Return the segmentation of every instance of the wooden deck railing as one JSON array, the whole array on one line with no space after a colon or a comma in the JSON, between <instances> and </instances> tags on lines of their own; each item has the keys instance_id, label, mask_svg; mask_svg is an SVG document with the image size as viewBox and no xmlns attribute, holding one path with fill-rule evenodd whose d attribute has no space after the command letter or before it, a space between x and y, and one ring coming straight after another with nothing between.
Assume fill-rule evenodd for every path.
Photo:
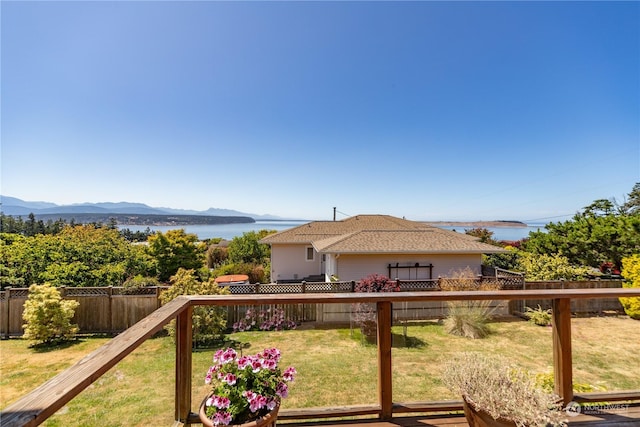
<instances>
[{"instance_id":1,"label":"wooden deck railing","mask_svg":"<svg viewBox=\"0 0 640 427\"><path fill-rule=\"evenodd\" d=\"M510 300L550 299L553 306L553 355L556 393L567 403L573 400L585 402L594 401L640 400L640 389L621 393L600 393L573 395L572 384L571 320L570 303L572 299L590 299L620 297L640 297L640 289L621 289L522 290L463 292L427 292L324 294L292 294L185 296L176 298L58 375L7 407L0 414L1 426L37 426L49 417L172 320L177 318L176 335L176 349L174 425L186 425L199 422L192 410L191 391L192 351L191 319L193 306L202 305L232 306L252 304L292 304L375 303L377 307L378 327L378 405L331 408L313 408L281 411L279 418L298 419L376 414L381 419L389 419L395 413L461 410L463 405L459 401L399 403L393 403L391 357L391 316L393 303L420 301L487 300Z\"/></svg>"}]
</instances>

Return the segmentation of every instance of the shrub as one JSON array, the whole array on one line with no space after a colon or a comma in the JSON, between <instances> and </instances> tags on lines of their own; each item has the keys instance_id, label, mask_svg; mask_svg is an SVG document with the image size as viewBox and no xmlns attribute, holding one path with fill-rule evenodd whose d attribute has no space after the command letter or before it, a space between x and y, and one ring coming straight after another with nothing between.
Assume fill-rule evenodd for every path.
<instances>
[{"instance_id":1,"label":"shrub","mask_svg":"<svg viewBox=\"0 0 640 427\"><path fill-rule=\"evenodd\" d=\"M270 331L277 330L284 330L295 329L297 325L294 321L286 318L284 310L281 308L268 309L259 311L251 308L246 311L244 318L233 324L233 332L240 332L254 330Z\"/></svg>"},{"instance_id":2,"label":"shrub","mask_svg":"<svg viewBox=\"0 0 640 427\"><path fill-rule=\"evenodd\" d=\"M568 258L558 254L552 255L538 254L520 251L519 253L517 269L525 273L525 279L530 281L541 280L556 280L565 279L569 280L582 279L587 278L591 271L590 267L577 267L571 265Z\"/></svg>"},{"instance_id":3,"label":"shrub","mask_svg":"<svg viewBox=\"0 0 640 427\"><path fill-rule=\"evenodd\" d=\"M140 293L140 289L141 290L146 287L151 287L160 286L161 283L154 277L145 277L141 275L136 276L131 278L124 282L122 286L121 294L125 295L134 295Z\"/></svg>"},{"instance_id":4,"label":"shrub","mask_svg":"<svg viewBox=\"0 0 640 427\"><path fill-rule=\"evenodd\" d=\"M376 332L377 328L377 313L375 304L365 303L352 304L352 309L355 313L355 322L360 326L363 336L368 342L375 343L377 340ZM372 292L396 292L400 290L398 283L383 275L372 274L363 278L355 284L354 291L367 293Z\"/></svg>"},{"instance_id":5,"label":"shrub","mask_svg":"<svg viewBox=\"0 0 640 427\"><path fill-rule=\"evenodd\" d=\"M623 258L622 263L623 268L621 274L626 279L622 286L626 288L640 288L640 255L636 254L626 258ZM626 313L628 315L633 319L640 320L640 297L629 297L627 298L620 298L620 301L623 306Z\"/></svg>"},{"instance_id":6,"label":"shrub","mask_svg":"<svg viewBox=\"0 0 640 427\"><path fill-rule=\"evenodd\" d=\"M479 338L483 338L489 335L491 331L488 323L491 319L494 310L491 306L491 300L469 300L467 301L447 301L448 311L447 316L444 321L445 330L450 334L474 339ZM468 266L467 268L453 272L449 278L441 279L440 284L441 289L447 291L466 291L495 290L499 289L499 285L496 281L480 280L476 279L475 274Z\"/></svg>"},{"instance_id":7,"label":"shrub","mask_svg":"<svg viewBox=\"0 0 640 427\"><path fill-rule=\"evenodd\" d=\"M537 325L542 326L546 326L551 325L551 318L552 320L551 309L543 310L539 304L535 310L530 307L526 307L526 311L525 315L529 320L531 322Z\"/></svg>"},{"instance_id":8,"label":"shrub","mask_svg":"<svg viewBox=\"0 0 640 427\"><path fill-rule=\"evenodd\" d=\"M553 393L555 384L554 380L554 376L553 372L546 372L544 373L539 373L535 375L535 384L543 390L548 393ZM592 385L587 383L580 383L573 381L573 391L575 392L582 393L600 391L605 391L607 388Z\"/></svg>"},{"instance_id":9,"label":"shrub","mask_svg":"<svg viewBox=\"0 0 640 427\"><path fill-rule=\"evenodd\" d=\"M24 305L23 319L27 322L23 326L25 331L24 338L35 340L46 345L73 339L78 331L78 326L71 323L75 310L79 304L76 300L63 300L57 288L50 284L30 285L28 298Z\"/></svg>"},{"instance_id":10,"label":"shrub","mask_svg":"<svg viewBox=\"0 0 640 427\"><path fill-rule=\"evenodd\" d=\"M536 385L534 376L514 364L504 357L490 357L480 354L464 352L456 355L445 364L443 375L443 383L453 391L460 394L468 404L479 410L486 412L495 419L502 419L512 421L518 426L525 426L529 427L538 426L560 426L565 425L564 414L561 410L558 397L545 391Z\"/></svg>"},{"instance_id":11,"label":"shrub","mask_svg":"<svg viewBox=\"0 0 640 427\"><path fill-rule=\"evenodd\" d=\"M228 263L224 264L212 271L212 275L215 277L226 275L242 274L247 275L250 283L268 283L269 279L267 270L271 267L266 268L262 264L248 263Z\"/></svg>"},{"instance_id":12,"label":"shrub","mask_svg":"<svg viewBox=\"0 0 640 427\"><path fill-rule=\"evenodd\" d=\"M192 322L193 342L196 347L200 344L207 345L221 338L226 327L226 321L227 317L225 308L214 306L198 306L193 308ZM212 278L203 282L199 281L194 270L187 270L180 268L175 275L171 277L171 284L170 288L162 292L160 296L162 304L166 304L178 296L183 295L212 295L229 294L228 290L218 286ZM175 336L175 320L165 327L173 338Z\"/></svg>"}]
</instances>

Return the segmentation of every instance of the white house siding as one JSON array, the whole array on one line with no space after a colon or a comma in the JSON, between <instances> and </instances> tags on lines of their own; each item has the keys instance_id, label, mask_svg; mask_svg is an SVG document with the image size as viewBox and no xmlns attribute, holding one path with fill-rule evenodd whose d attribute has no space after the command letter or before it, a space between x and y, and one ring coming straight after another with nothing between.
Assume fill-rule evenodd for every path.
<instances>
[{"instance_id":1,"label":"white house siding","mask_svg":"<svg viewBox=\"0 0 640 427\"><path fill-rule=\"evenodd\" d=\"M272 245L271 252L271 263L272 267L271 276L272 281L301 279L307 276L321 274L320 265L321 255L314 251L314 261L307 261L306 256L307 249L310 245L292 245ZM273 269L277 266L277 270Z\"/></svg>"},{"instance_id":2,"label":"white house siding","mask_svg":"<svg viewBox=\"0 0 640 427\"><path fill-rule=\"evenodd\" d=\"M337 260L337 266L336 273L341 280L358 280L371 274L389 275L388 265L397 263L401 266L420 264L421 266L433 264L432 278L449 277L456 271L469 267L476 274L481 274L482 254L406 255L348 255L342 254ZM429 279L429 270L421 267L416 278L416 268L392 270L390 279Z\"/></svg>"}]
</instances>

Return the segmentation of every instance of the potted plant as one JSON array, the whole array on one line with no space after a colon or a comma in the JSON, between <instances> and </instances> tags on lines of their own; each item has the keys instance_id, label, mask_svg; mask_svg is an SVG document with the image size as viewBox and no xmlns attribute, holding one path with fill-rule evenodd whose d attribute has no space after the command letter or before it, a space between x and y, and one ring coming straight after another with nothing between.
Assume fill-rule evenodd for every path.
<instances>
[{"instance_id":1,"label":"potted plant","mask_svg":"<svg viewBox=\"0 0 640 427\"><path fill-rule=\"evenodd\" d=\"M456 355L445 364L443 382L451 389L462 396L465 415L470 427L503 426L516 427L534 427L563 426L567 423L557 396L546 392L535 384L535 377L526 371L516 366L504 357L491 357L475 353L461 353Z\"/></svg>"},{"instance_id":2,"label":"potted plant","mask_svg":"<svg viewBox=\"0 0 640 427\"><path fill-rule=\"evenodd\" d=\"M276 348L266 349L262 352L254 355L244 356L238 355L235 350L229 348L216 351L213 358L213 364L209 369L205 378L205 383L211 385L211 391L200 405L199 416L204 426L233 425L248 425L252 427L275 426L281 399L288 397L288 387L287 383L293 381L296 371L294 367L289 367L282 371L278 365L281 355L280 351Z\"/></svg>"}]
</instances>

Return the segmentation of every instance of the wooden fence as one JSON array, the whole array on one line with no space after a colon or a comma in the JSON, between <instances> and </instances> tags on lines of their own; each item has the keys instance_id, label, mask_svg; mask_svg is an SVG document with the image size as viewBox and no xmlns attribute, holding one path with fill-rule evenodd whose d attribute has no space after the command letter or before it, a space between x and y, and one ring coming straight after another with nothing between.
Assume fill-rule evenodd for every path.
<instances>
[{"instance_id":1,"label":"wooden fence","mask_svg":"<svg viewBox=\"0 0 640 427\"><path fill-rule=\"evenodd\" d=\"M528 281L524 283L523 289L534 290L592 289L609 288L622 288L622 280L604 280L572 281L558 280L556 281ZM602 315L608 312L622 312L623 308L618 298L604 298L600 299L579 299L571 301L571 310L574 315ZM540 299L539 300L513 301L509 304L511 313L524 313L527 307L535 309L539 306L543 309L552 309L550 300Z\"/></svg>"},{"instance_id":2,"label":"wooden fence","mask_svg":"<svg viewBox=\"0 0 640 427\"><path fill-rule=\"evenodd\" d=\"M462 411L462 401L416 402L396 402L393 395L394 373L392 366L392 306L399 303L420 301L519 300L551 300L553 308L552 343L554 390L565 406L572 402L640 401L640 390L626 390L621 392L585 393L574 395L573 388L572 314L570 310L571 300L626 297L640 297L640 288L604 289L526 290L415 292L372 293L334 293L182 296L176 298L61 373L3 409L0 415L4 427L29 427L39 425L137 348L169 322L176 319L174 426L200 424L198 415L193 412L192 391L192 313L194 307L205 305L226 307L252 304L279 305L352 304L365 303L375 305L377 318L377 362L378 402L372 405L348 406L337 400L331 408L304 408L281 411L278 418L289 420L319 419L375 415L381 420L391 420L396 414ZM625 425L638 425L634 421L627 418Z\"/></svg>"},{"instance_id":3,"label":"wooden fence","mask_svg":"<svg viewBox=\"0 0 640 427\"><path fill-rule=\"evenodd\" d=\"M99 333L114 334L122 332L160 307L159 295L165 287L145 287L135 294L125 294L126 289L118 287L64 288L60 289L63 298L77 300L80 304L75 312L74 323L78 323L81 333ZM251 307L258 310L283 309L287 319L299 322L349 323L351 318L352 308L350 304L292 304L287 306L257 305ZM231 293L240 295L257 294L352 293L356 282L301 283L294 284L268 284L234 285L229 287ZM9 288L0 293L0 336L21 335L23 331L23 306L28 296L28 288ZM442 301L421 301L398 304L393 307L392 317L394 321L419 320L443 317L446 312L446 303ZM503 287L510 289L528 289L532 290L567 289L621 288L621 280L597 280L593 281L565 281L525 282L517 288L512 280ZM576 315L602 314L608 311L623 311L617 298L600 299L580 299L572 301L571 311ZM550 308L549 299L523 301L517 300L495 303L499 314L521 314L529 307L536 308L538 304L544 309ZM438 280L400 281L401 292L439 291ZM249 306L229 307L227 324L231 326L244 317Z\"/></svg>"}]
</instances>

